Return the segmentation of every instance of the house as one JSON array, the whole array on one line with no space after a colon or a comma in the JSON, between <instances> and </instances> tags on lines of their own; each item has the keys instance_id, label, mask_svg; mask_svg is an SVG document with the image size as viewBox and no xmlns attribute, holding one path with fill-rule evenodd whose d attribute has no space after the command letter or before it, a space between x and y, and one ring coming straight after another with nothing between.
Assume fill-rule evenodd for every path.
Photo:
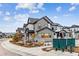
<instances>
[{"instance_id":1,"label":"house","mask_svg":"<svg viewBox=\"0 0 79 59\"><path fill-rule=\"evenodd\" d=\"M26 24L23 25L23 28L17 28L16 32L17 31L23 33L24 37L23 41L24 40L29 41L35 40L42 41L46 41L44 42L50 41L57 36L57 32L58 33L60 34L61 32L66 34L66 36L63 36L67 38L71 36L70 35L71 33L72 36L71 37L74 38L75 38L75 32L78 31L79 31L79 26L77 25L72 25L71 27L65 26L63 26L57 23L52 22L47 16L43 16L45 17L37 18L31 18L29 17Z\"/></svg>"},{"instance_id":2,"label":"house","mask_svg":"<svg viewBox=\"0 0 79 59\"><path fill-rule=\"evenodd\" d=\"M70 30L74 31L72 32L79 31L79 25L72 25L70 28Z\"/></svg>"},{"instance_id":3,"label":"house","mask_svg":"<svg viewBox=\"0 0 79 59\"><path fill-rule=\"evenodd\" d=\"M52 22L47 16L45 16L40 18L31 18L29 17L26 24L23 25L23 28L17 28L16 33L17 31L23 33L24 36L23 36L23 39L25 43L25 41L36 41L37 40L37 41L44 41L44 42L49 42L49 41L52 41L53 38L57 38L57 35L59 35L60 36L60 34L64 34L64 36L62 36L62 38L64 37L64 38L69 38L72 37L73 38L77 37L75 36L77 33L76 32L79 31L79 26L78 25L73 25L71 27L68 27L68 26L63 26L57 23ZM58 34L59 33L59 34ZM77 36L78 36L78 35Z\"/></svg>"},{"instance_id":4,"label":"house","mask_svg":"<svg viewBox=\"0 0 79 59\"><path fill-rule=\"evenodd\" d=\"M4 37L9 38L13 37L15 34L16 33L4 33Z\"/></svg>"},{"instance_id":5,"label":"house","mask_svg":"<svg viewBox=\"0 0 79 59\"><path fill-rule=\"evenodd\" d=\"M16 32L19 32L24 33L23 28L18 28L17 27Z\"/></svg>"},{"instance_id":6,"label":"house","mask_svg":"<svg viewBox=\"0 0 79 59\"><path fill-rule=\"evenodd\" d=\"M60 29L61 25L60 27L57 23L57 25L52 22L47 16L45 16L39 19L37 18L28 18L27 24L24 24L23 26L25 38L28 38L29 40L33 40L33 38L32 36L35 35L35 39L34 40L43 41L47 41L45 42L50 41L54 38L55 29L59 29L56 27L59 27Z\"/></svg>"},{"instance_id":7,"label":"house","mask_svg":"<svg viewBox=\"0 0 79 59\"><path fill-rule=\"evenodd\" d=\"M0 34L0 38L2 38L3 33L1 31Z\"/></svg>"},{"instance_id":8,"label":"house","mask_svg":"<svg viewBox=\"0 0 79 59\"><path fill-rule=\"evenodd\" d=\"M79 25L72 25L70 28L70 29L72 32L74 39L76 36L76 32L79 31Z\"/></svg>"},{"instance_id":9,"label":"house","mask_svg":"<svg viewBox=\"0 0 79 59\"><path fill-rule=\"evenodd\" d=\"M55 24L53 26L55 31L61 31L63 28L63 26L57 23L53 23Z\"/></svg>"},{"instance_id":10,"label":"house","mask_svg":"<svg viewBox=\"0 0 79 59\"><path fill-rule=\"evenodd\" d=\"M75 33L76 37L74 38L79 39L79 31L76 31Z\"/></svg>"},{"instance_id":11,"label":"house","mask_svg":"<svg viewBox=\"0 0 79 59\"><path fill-rule=\"evenodd\" d=\"M1 32L0 33L0 38L2 38L6 37L5 33Z\"/></svg>"},{"instance_id":12,"label":"house","mask_svg":"<svg viewBox=\"0 0 79 59\"><path fill-rule=\"evenodd\" d=\"M27 24L24 24L23 26L25 39L28 40L26 39L32 40L32 34L36 33L35 32L35 22L40 19L34 18L28 18Z\"/></svg>"},{"instance_id":13,"label":"house","mask_svg":"<svg viewBox=\"0 0 79 59\"><path fill-rule=\"evenodd\" d=\"M64 27L62 29L68 32L70 31L70 27L66 26L62 26Z\"/></svg>"}]
</instances>

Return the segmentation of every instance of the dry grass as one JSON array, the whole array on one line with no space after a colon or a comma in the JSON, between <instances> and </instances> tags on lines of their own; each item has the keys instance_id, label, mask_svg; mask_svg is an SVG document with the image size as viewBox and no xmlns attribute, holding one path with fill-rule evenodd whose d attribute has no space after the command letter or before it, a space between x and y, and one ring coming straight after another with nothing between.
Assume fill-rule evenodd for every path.
<instances>
[{"instance_id":1,"label":"dry grass","mask_svg":"<svg viewBox=\"0 0 79 59\"><path fill-rule=\"evenodd\" d=\"M42 43L42 44L38 42L34 44L34 43L31 42L26 44L25 46L24 44L19 42L20 43L11 41L10 42L19 46L25 47L29 48L36 47L44 46L44 43Z\"/></svg>"}]
</instances>

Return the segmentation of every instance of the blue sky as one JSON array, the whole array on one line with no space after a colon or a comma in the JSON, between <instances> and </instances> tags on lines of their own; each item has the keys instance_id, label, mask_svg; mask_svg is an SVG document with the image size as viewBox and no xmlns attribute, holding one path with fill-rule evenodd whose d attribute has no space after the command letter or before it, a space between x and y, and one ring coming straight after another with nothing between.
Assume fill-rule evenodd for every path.
<instances>
[{"instance_id":1,"label":"blue sky","mask_svg":"<svg viewBox=\"0 0 79 59\"><path fill-rule=\"evenodd\" d=\"M26 24L28 17L31 17L40 18L44 16L48 16L53 22L58 23L59 23L64 26L70 26L74 24L78 24L79 26L79 4L75 3L77 4L73 3L5 3L3 4L4 3L0 4L0 31L5 32L15 32L17 28L18 27L22 27L25 22Z\"/></svg>"}]
</instances>

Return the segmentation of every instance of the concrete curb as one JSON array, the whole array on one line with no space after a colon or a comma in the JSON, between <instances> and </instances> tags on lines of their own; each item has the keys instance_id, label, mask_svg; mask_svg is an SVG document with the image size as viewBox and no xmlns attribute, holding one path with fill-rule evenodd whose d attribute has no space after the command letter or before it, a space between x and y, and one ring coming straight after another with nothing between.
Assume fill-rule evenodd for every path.
<instances>
[{"instance_id":1,"label":"concrete curb","mask_svg":"<svg viewBox=\"0 0 79 59\"><path fill-rule=\"evenodd\" d=\"M11 47L14 45L15 46L14 44L8 42L6 43L4 42L0 45L2 45L2 47L14 53L18 54L22 56L34 56L34 55L24 52L18 49L15 49L15 47ZM19 48L19 47L18 46L18 48Z\"/></svg>"}]
</instances>

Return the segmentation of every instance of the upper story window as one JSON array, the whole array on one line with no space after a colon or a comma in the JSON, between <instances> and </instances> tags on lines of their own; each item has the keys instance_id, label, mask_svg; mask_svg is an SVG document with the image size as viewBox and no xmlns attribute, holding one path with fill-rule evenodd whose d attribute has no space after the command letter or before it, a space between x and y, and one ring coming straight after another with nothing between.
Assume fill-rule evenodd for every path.
<instances>
[{"instance_id":1,"label":"upper story window","mask_svg":"<svg viewBox=\"0 0 79 59\"><path fill-rule=\"evenodd\" d=\"M51 28L50 24L48 24L48 27Z\"/></svg>"},{"instance_id":2,"label":"upper story window","mask_svg":"<svg viewBox=\"0 0 79 59\"><path fill-rule=\"evenodd\" d=\"M74 31L76 31L78 30L74 28Z\"/></svg>"},{"instance_id":3,"label":"upper story window","mask_svg":"<svg viewBox=\"0 0 79 59\"><path fill-rule=\"evenodd\" d=\"M38 27L38 29L41 29L41 24L39 24Z\"/></svg>"},{"instance_id":4,"label":"upper story window","mask_svg":"<svg viewBox=\"0 0 79 59\"><path fill-rule=\"evenodd\" d=\"M53 26L52 29L53 30L54 30Z\"/></svg>"}]
</instances>

